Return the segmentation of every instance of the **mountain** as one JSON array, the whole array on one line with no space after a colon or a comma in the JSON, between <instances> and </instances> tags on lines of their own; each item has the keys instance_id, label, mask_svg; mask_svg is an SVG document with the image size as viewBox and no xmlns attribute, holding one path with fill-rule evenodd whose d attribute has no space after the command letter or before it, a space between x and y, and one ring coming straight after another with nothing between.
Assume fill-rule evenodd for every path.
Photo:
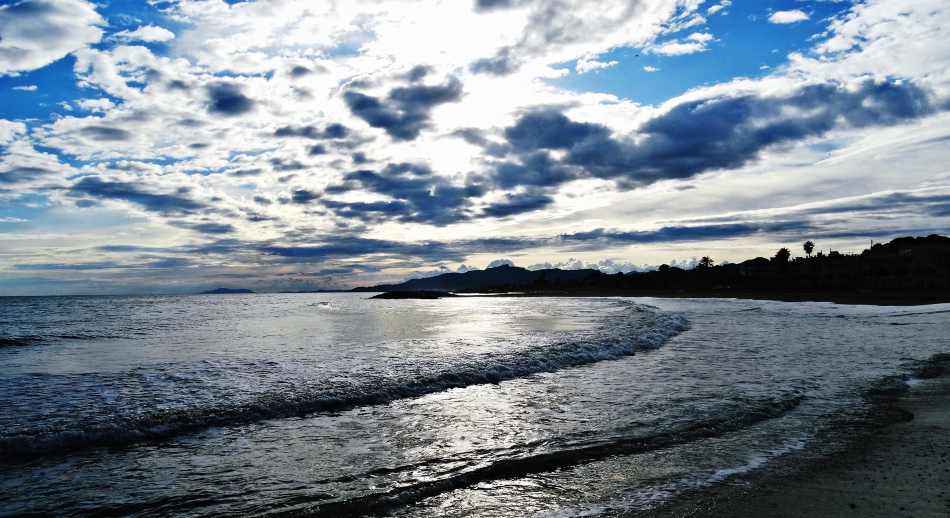
<instances>
[{"instance_id":1,"label":"mountain","mask_svg":"<svg viewBox=\"0 0 950 518\"><path fill-rule=\"evenodd\" d=\"M497 267L460 273L448 273L426 278L414 279L402 283L359 288L352 290L365 292L412 291L446 291L475 292L522 291L527 289L544 287L549 288L562 285L574 286L587 279L605 275L601 272L593 269L570 270L549 269L532 271L517 266L503 265Z\"/></svg>"},{"instance_id":2,"label":"mountain","mask_svg":"<svg viewBox=\"0 0 950 518\"><path fill-rule=\"evenodd\" d=\"M400 283L357 288L352 291L370 292L411 291L486 292L520 292L543 295L585 295L700 296L825 300L883 303L921 303L950 302L950 237L935 235L924 237L902 237L885 244L876 244L859 254L828 253L792 258L789 250L783 248L771 258L759 257L741 262L716 265L710 260L690 271L662 264L656 271L607 274L594 269L571 270L550 269L533 271L513 266L504 266L461 273L448 273L428 278L414 279Z\"/></svg>"},{"instance_id":3,"label":"mountain","mask_svg":"<svg viewBox=\"0 0 950 518\"><path fill-rule=\"evenodd\" d=\"M201 292L200 294L251 294L255 293L254 291L249 289L243 288L225 288L221 287Z\"/></svg>"}]
</instances>

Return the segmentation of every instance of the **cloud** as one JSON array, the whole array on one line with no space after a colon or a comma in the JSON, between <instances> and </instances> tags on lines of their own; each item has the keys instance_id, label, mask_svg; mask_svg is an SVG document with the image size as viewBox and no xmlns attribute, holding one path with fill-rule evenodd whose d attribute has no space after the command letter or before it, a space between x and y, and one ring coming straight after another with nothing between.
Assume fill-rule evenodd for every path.
<instances>
[{"instance_id":1,"label":"cloud","mask_svg":"<svg viewBox=\"0 0 950 518\"><path fill-rule=\"evenodd\" d=\"M677 242L729 239L759 234L777 234L791 232L798 234L815 229L810 223L802 220L796 221L760 222L749 222L684 226L668 226L646 231L624 231L601 229L560 235L560 239L566 243L598 243L594 248L607 247L618 244L672 243ZM590 245L585 245L585 249L591 249Z\"/></svg>"},{"instance_id":2,"label":"cloud","mask_svg":"<svg viewBox=\"0 0 950 518\"><path fill-rule=\"evenodd\" d=\"M487 268L494 268L502 266L514 266L514 262L512 260L505 258L497 259L490 261L486 267Z\"/></svg>"},{"instance_id":3,"label":"cloud","mask_svg":"<svg viewBox=\"0 0 950 518\"><path fill-rule=\"evenodd\" d=\"M0 76L37 69L47 65L77 50L98 42L103 34L100 27L106 24L91 2L80 0L24 0L0 6Z\"/></svg>"},{"instance_id":4,"label":"cloud","mask_svg":"<svg viewBox=\"0 0 950 518\"><path fill-rule=\"evenodd\" d=\"M238 85L229 83L216 83L207 87L207 91L210 103L208 109L210 113L219 114L226 116L235 116L244 114L253 110L255 103L253 100L245 96Z\"/></svg>"},{"instance_id":5,"label":"cloud","mask_svg":"<svg viewBox=\"0 0 950 518\"><path fill-rule=\"evenodd\" d=\"M615 139L604 125L572 121L557 110L545 109L526 114L505 131L506 138L520 159L522 169L515 175L506 172L515 167L508 161L498 166L495 175L501 185L550 185L588 176L618 180L629 186L647 185L664 179L683 179L708 171L737 168L756 160L761 152L773 146L820 136L839 127L859 128L899 124L937 112L929 94L909 81L868 79L850 84L829 83L805 85L783 95L758 94L732 95L683 100L640 126L632 139ZM556 161L545 155L547 151L559 151L564 157ZM534 163L542 163L545 167L530 167Z\"/></svg>"},{"instance_id":6,"label":"cloud","mask_svg":"<svg viewBox=\"0 0 950 518\"><path fill-rule=\"evenodd\" d=\"M314 200L319 199L319 194L305 189L297 189L292 192L291 199L293 203L300 204L305 204L309 203Z\"/></svg>"},{"instance_id":7,"label":"cloud","mask_svg":"<svg viewBox=\"0 0 950 518\"><path fill-rule=\"evenodd\" d=\"M492 204L484 208L484 214L493 217L506 217L523 213L530 212L544 208L553 203L554 199L545 194L529 192L520 194L508 194L504 201Z\"/></svg>"},{"instance_id":8,"label":"cloud","mask_svg":"<svg viewBox=\"0 0 950 518\"><path fill-rule=\"evenodd\" d=\"M731 6L732 2L729 0L723 0L707 8L707 15L713 15L717 13L721 12Z\"/></svg>"},{"instance_id":9,"label":"cloud","mask_svg":"<svg viewBox=\"0 0 950 518\"><path fill-rule=\"evenodd\" d=\"M95 176L89 176L81 179L69 189L69 194L75 197L90 197L104 199L126 201L137 205L149 211L164 214L186 214L205 209L206 205L193 200L187 196L187 190L179 189L175 194L155 193L143 189L139 186L128 182L104 180Z\"/></svg>"},{"instance_id":10,"label":"cloud","mask_svg":"<svg viewBox=\"0 0 950 518\"><path fill-rule=\"evenodd\" d=\"M684 39L673 40L662 43L648 49L649 52L662 55L670 56L692 54L706 51L708 43L714 40L714 37L708 33L694 32Z\"/></svg>"},{"instance_id":11,"label":"cloud","mask_svg":"<svg viewBox=\"0 0 950 518\"><path fill-rule=\"evenodd\" d=\"M796 9L794 10L776 11L770 14L768 18L769 22L773 24L790 24L808 20L810 18L808 14L801 10Z\"/></svg>"},{"instance_id":12,"label":"cloud","mask_svg":"<svg viewBox=\"0 0 950 518\"><path fill-rule=\"evenodd\" d=\"M16 167L4 171L0 171L0 185L10 185L29 181L51 173L49 170L36 167L25 166L21 167Z\"/></svg>"},{"instance_id":13,"label":"cloud","mask_svg":"<svg viewBox=\"0 0 950 518\"><path fill-rule=\"evenodd\" d=\"M578 74L588 73L587 72L606 69L619 64L619 61L613 60L605 62L594 59L584 58L576 62L575 69Z\"/></svg>"},{"instance_id":14,"label":"cloud","mask_svg":"<svg viewBox=\"0 0 950 518\"><path fill-rule=\"evenodd\" d=\"M298 137L312 139L344 139L349 133L349 128L338 123L332 123L320 129L313 125L294 127L296 126L284 126L277 128L274 132L274 136L279 138Z\"/></svg>"},{"instance_id":15,"label":"cloud","mask_svg":"<svg viewBox=\"0 0 950 518\"><path fill-rule=\"evenodd\" d=\"M26 133L27 129L25 124L20 122L15 122L3 119L0 119L0 146L6 145L13 141L17 138Z\"/></svg>"},{"instance_id":16,"label":"cloud","mask_svg":"<svg viewBox=\"0 0 950 518\"><path fill-rule=\"evenodd\" d=\"M647 65L643 67L643 71L649 73L654 73L659 71L660 69L656 67Z\"/></svg>"},{"instance_id":17,"label":"cloud","mask_svg":"<svg viewBox=\"0 0 950 518\"><path fill-rule=\"evenodd\" d=\"M492 57L478 59L471 64L469 68L472 73L479 74L486 74L500 76L509 74L517 71L520 65L514 59L511 55L510 49L506 48L498 52L498 54Z\"/></svg>"},{"instance_id":18,"label":"cloud","mask_svg":"<svg viewBox=\"0 0 950 518\"><path fill-rule=\"evenodd\" d=\"M414 242L405 242L349 236L314 236L314 238L325 238L318 244L306 246L268 245L259 247L261 252L291 261L304 262L315 262L335 258L352 258L368 256L408 258L439 261L444 260L460 260L462 256L459 252L448 249L443 243L426 241Z\"/></svg>"},{"instance_id":19,"label":"cloud","mask_svg":"<svg viewBox=\"0 0 950 518\"><path fill-rule=\"evenodd\" d=\"M123 141L130 140L132 137L131 133L119 128L102 126L97 126L93 125L81 128L80 132L82 135L98 141Z\"/></svg>"},{"instance_id":20,"label":"cloud","mask_svg":"<svg viewBox=\"0 0 950 518\"><path fill-rule=\"evenodd\" d=\"M175 38L175 34L167 29L157 26L149 25L139 27L132 31L127 30L121 31L113 35L114 38L126 41L161 42L166 42Z\"/></svg>"},{"instance_id":21,"label":"cloud","mask_svg":"<svg viewBox=\"0 0 950 518\"><path fill-rule=\"evenodd\" d=\"M34 84L32 85L26 85L16 86L12 87L12 90L19 91L34 92L38 90L38 86Z\"/></svg>"},{"instance_id":22,"label":"cloud","mask_svg":"<svg viewBox=\"0 0 950 518\"><path fill-rule=\"evenodd\" d=\"M484 194L484 190L480 185L473 183L461 186L452 184L448 179L437 175L426 165L410 163L396 163L387 165L382 171L360 170L348 173L343 178L343 182L327 187L326 192L331 195L363 190L388 197L390 201L370 202L354 202L330 200L322 202L341 217L361 219L365 221L376 221L390 219L405 222L422 222L432 224L446 224L468 219L470 215L467 209L470 205L470 199Z\"/></svg>"},{"instance_id":23,"label":"cloud","mask_svg":"<svg viewBox=\"0 0 950 518\"><path fill-rule=\"evenodd\" d=\"M189 222L173 222L172 225L175 226L199 232L199 233L216 235L233 233L237 230L233 225L226 223L202 222L197 223Z\"/></svg>"},{"instance_id":24,"label":"cloud","mask_svg":"<svg viewBox=\"0 0 950 518\"><path fill-rule=\"evenodd\" d=\"M438 105L459 100L462 94L462 83L453 76L446 84L433 86L417 85L393 88L384 101L356 91L348 91L344 93L344 101L352 113L373 127L385 130L395 140L412 140L418 137L421 131L428 127L430 111Z\"/></svg>"}]
</instances>

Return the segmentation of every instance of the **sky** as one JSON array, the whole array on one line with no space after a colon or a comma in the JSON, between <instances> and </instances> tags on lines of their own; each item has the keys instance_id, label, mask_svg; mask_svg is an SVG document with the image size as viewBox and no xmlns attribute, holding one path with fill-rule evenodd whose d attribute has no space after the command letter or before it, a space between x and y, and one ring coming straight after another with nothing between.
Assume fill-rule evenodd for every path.
<instances>
[{"instance_id":1,"label":"sky","mask_svg":"<svg viewBox=\"0 0 950 518\"><path fill-rule=\"evenodd\" d=\"M705 0L446 0L442 1L0 0L0 295L184 293L220 286L269 291L339 289L506 263L527 267L596 268L609 273L648 270L664 263L687 267L706 254L720 263L770 255L784 245L801 255L801 242L812 239L818 250L856 251L893 237L949 232L950 209L950 5L944 0Z\"/></svg>"}]
</instances>

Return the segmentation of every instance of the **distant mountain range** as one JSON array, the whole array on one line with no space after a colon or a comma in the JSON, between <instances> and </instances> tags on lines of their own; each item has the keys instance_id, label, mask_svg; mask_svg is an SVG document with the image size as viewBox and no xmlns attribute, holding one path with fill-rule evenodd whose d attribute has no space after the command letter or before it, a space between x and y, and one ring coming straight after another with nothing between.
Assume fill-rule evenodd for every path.
<instances>
[{"instance_id":1,"label":"distant mountain range","mask_svg":"<svg viewBox=\"0 0 950 518\"><path fill-rule=\"evenodd\" d=\"M859 254L843 254L835 252L792 258L789 249L782 248L771 258L760 257L737 263L718 265L711 258L704 258L696 268L689 270L663 265L654 271L608 274L592 269L568 270L553 269L533 270L508 265L462 273L449 273L397 283L357 288L357 292L381 292L444 291L460 293L479 293L521 292L538 295L600 295L723 296L867 302L871 299L885 299L898 303L950 302L950 238L938 235L897 238L886 244L877 244Z\"/></svg>"},{"instance_id":2,"label":"distant mountain range","mask_svg":"<svg viewBox=\"0 0 950 518\"><path fill-rule=\"evenodd\" d=\"M216 295L225 294L251 294L255 293L254 291L249 289L243 288L214 288L216 289L207 290L200 293L203 294L218 294Z\"/></svg>"}]
</instances>

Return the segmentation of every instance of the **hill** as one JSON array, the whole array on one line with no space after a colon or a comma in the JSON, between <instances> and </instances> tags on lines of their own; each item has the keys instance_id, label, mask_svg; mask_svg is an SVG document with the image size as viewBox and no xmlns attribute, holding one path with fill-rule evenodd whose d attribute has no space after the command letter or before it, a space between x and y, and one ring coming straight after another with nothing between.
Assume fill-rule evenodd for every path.
<instances>
[{"instance_id":1,"label":"hill","mask_svg":"<svg viewBox=\"0 0 950 518\"><path fill-rule=\"evenodd\" d=\"M445 291L465 293L521 292L532 295L618 295L770 298L796 300L832 300L844 302L901 303L950 302L950 236L931 235L924 237L902 237L885 244L877 244L859 254L843 254L835 252L792 258L789 250L783 248L771 258L758 257L738 263L715 265L711 259L690 271L662 264L656 271L607 274L594 269L571 270L550 269L536 270L507 266L409 280L401 283L358 288L352 291L375 292L402 291Z\"/></svg>"}]
</instances>

